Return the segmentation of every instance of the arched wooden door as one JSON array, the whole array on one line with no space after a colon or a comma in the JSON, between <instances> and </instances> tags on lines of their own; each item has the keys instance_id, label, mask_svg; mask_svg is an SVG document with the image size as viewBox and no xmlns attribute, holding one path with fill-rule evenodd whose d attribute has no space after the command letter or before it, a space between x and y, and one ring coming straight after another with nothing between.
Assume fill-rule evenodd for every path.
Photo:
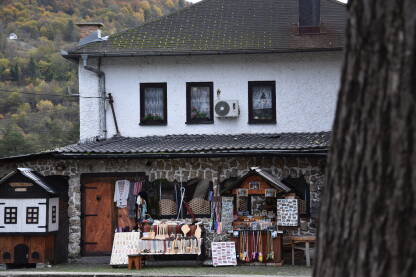
<instances>
[{"instance_id":1,"label":"arched wooden door","mask_svg":"<svg viewBox=\"0 0 416 277\"><path fill-rule=\"evenodd\" d=\"M28 263L29 253L29 249L27 245L23 244L18 244L20 245L15 246L14 251L14 264L26 264Z\"/></svg>"},{"instance_id":2,"label":"arched wooden door","mask_svg":"<svg viewBox=\"0 0 416 277\"><path fill-rule=\"evenodd\" d=\"M111 253L114 228L113 211L113 184L110 182L96 182L92 183L84 184L82 188L82 200L83 204L82 208L82 254L86 256L99 255L106 255Z\"/></svg>"}]
</instances>

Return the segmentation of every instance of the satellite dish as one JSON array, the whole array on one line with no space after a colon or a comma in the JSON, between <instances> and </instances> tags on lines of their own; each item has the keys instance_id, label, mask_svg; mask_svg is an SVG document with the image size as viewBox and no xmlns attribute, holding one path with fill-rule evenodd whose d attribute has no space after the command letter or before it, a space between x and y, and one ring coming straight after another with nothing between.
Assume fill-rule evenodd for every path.
<instances>
[{"instance_id":1,"label":"satellite dish","mask_svg":"<svg viewBox=\"0 0 416 277\"><path fill-rule=\"evenodd\" d=\"M219 101L215 106L215 111L217 115L222 116L227 116L230 110L230 106L227 102L223 101Z\"/></svg>"}]
</instances>

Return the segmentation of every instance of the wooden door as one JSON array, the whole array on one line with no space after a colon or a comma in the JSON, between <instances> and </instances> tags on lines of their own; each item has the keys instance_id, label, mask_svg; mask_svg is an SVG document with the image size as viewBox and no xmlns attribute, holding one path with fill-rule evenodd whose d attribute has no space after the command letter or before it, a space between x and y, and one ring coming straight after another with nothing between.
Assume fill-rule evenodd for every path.
<instances>
[{"instance_id":1,"label":"wooden door","mask_svg":"<svg viewBox=\"0 0 416 277\"><path fill-rule=\"evenodd\" d=\"M14 247L14 264L26 264L28 263L29 253L29 249L27 245L25 244L20 244Z\"/></svg>"},{"instance_id":2,"label":"wooden door","mask_svg":"<svg viewBox=\"0 0 416 277\"><path fill-rule=\"evenodd\" d=\"M83 255L103 255L110 254L112 249L112 242L114 229L113 218L113 183L98 182L96 183L88 183L83 186L83 193L82 197L83 201L83 211L82 215L83 219L83 225L82 232L83 236L82 241L82 251Z\"/></svg>"}]
</instances>

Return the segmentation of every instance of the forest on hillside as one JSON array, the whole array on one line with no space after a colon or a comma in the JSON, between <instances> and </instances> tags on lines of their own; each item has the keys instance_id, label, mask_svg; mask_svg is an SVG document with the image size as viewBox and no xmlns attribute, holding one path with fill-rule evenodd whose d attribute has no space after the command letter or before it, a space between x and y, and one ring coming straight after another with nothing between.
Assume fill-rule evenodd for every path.
<instances>
[{"instance_id":1,"label":"forest on hillside","mask_svg":"<svg viewBox=\"0 0 416 277\"><path fill-rule=\"evenodd\" d=\"M44 0L1 0L0 5L0 157L38 152L77 142L79 138L79 122L78 99L75 95L78 93L78 85L76 65L62 58L59 53L60 49L67 49L77 44L79 34L75 23L91 21L104 23L103 35L107 35L133 27L155 18L175 11L189 4L184 0ZM14 39L10 34L16 34L18 39Z\"/></svg>"}]
</instances>

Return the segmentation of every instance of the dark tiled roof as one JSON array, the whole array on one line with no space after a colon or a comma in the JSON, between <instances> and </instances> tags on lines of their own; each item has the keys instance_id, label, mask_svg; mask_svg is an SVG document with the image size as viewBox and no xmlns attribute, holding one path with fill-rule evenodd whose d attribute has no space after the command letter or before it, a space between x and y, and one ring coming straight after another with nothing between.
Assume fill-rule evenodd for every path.
<instances>
[{"instance_id":1,"label":"dark tiled roof","mask_svg":"<svg viewBox=\"0 0 416 277\"><path fill-rule=\"evenodd\" d=\"M33 181L37 184L43 189L49 193L54 194L56 194L56 191L46 183L43 176L39 173L29 168L17 168L17 170L11 172L2 178L0 180L0 184L3 183L13 176L20 173L21 174Z\"/></svg>"},{"instance_id":2,"label":"dark tiled roof","mask_svg":"<svg viewBox=\"0 0 416 277\"><path fill-rule=\"evenodd\" d=\"M321 132L319 133L292 133L270 134L249 134L227 135L178 135L158 136L136 137L115 137L107 140L81 143L70 145L56 149L55 152L63 154L67 153L104 154L124 154L147 153L216 153L237 152L243 150L250 150L267 151L271 150L282 151L291 151L295 152L319 150L323 151L327 150L330 136L330 132Z\"/></svg>"},{"instance_id":3,"label":"dark tiled roof","mask_svg":"<svg viewBox=\"0 0 416 277\"><path fill-rule=\"evenodd\" d=\"M305 51L332 49L338 49L343 46L346 15L346 6L329 0L321 0L321 34L299 35L297 31L298 15L298 1L294 0L205 0L180 11L134 28L110 36L108 40L100 42L95 42L70 50L68 57L85 53L89 54L114 56L123 55L165 55L217 53L243 53Z\"/></svg>"}]
</instances>

